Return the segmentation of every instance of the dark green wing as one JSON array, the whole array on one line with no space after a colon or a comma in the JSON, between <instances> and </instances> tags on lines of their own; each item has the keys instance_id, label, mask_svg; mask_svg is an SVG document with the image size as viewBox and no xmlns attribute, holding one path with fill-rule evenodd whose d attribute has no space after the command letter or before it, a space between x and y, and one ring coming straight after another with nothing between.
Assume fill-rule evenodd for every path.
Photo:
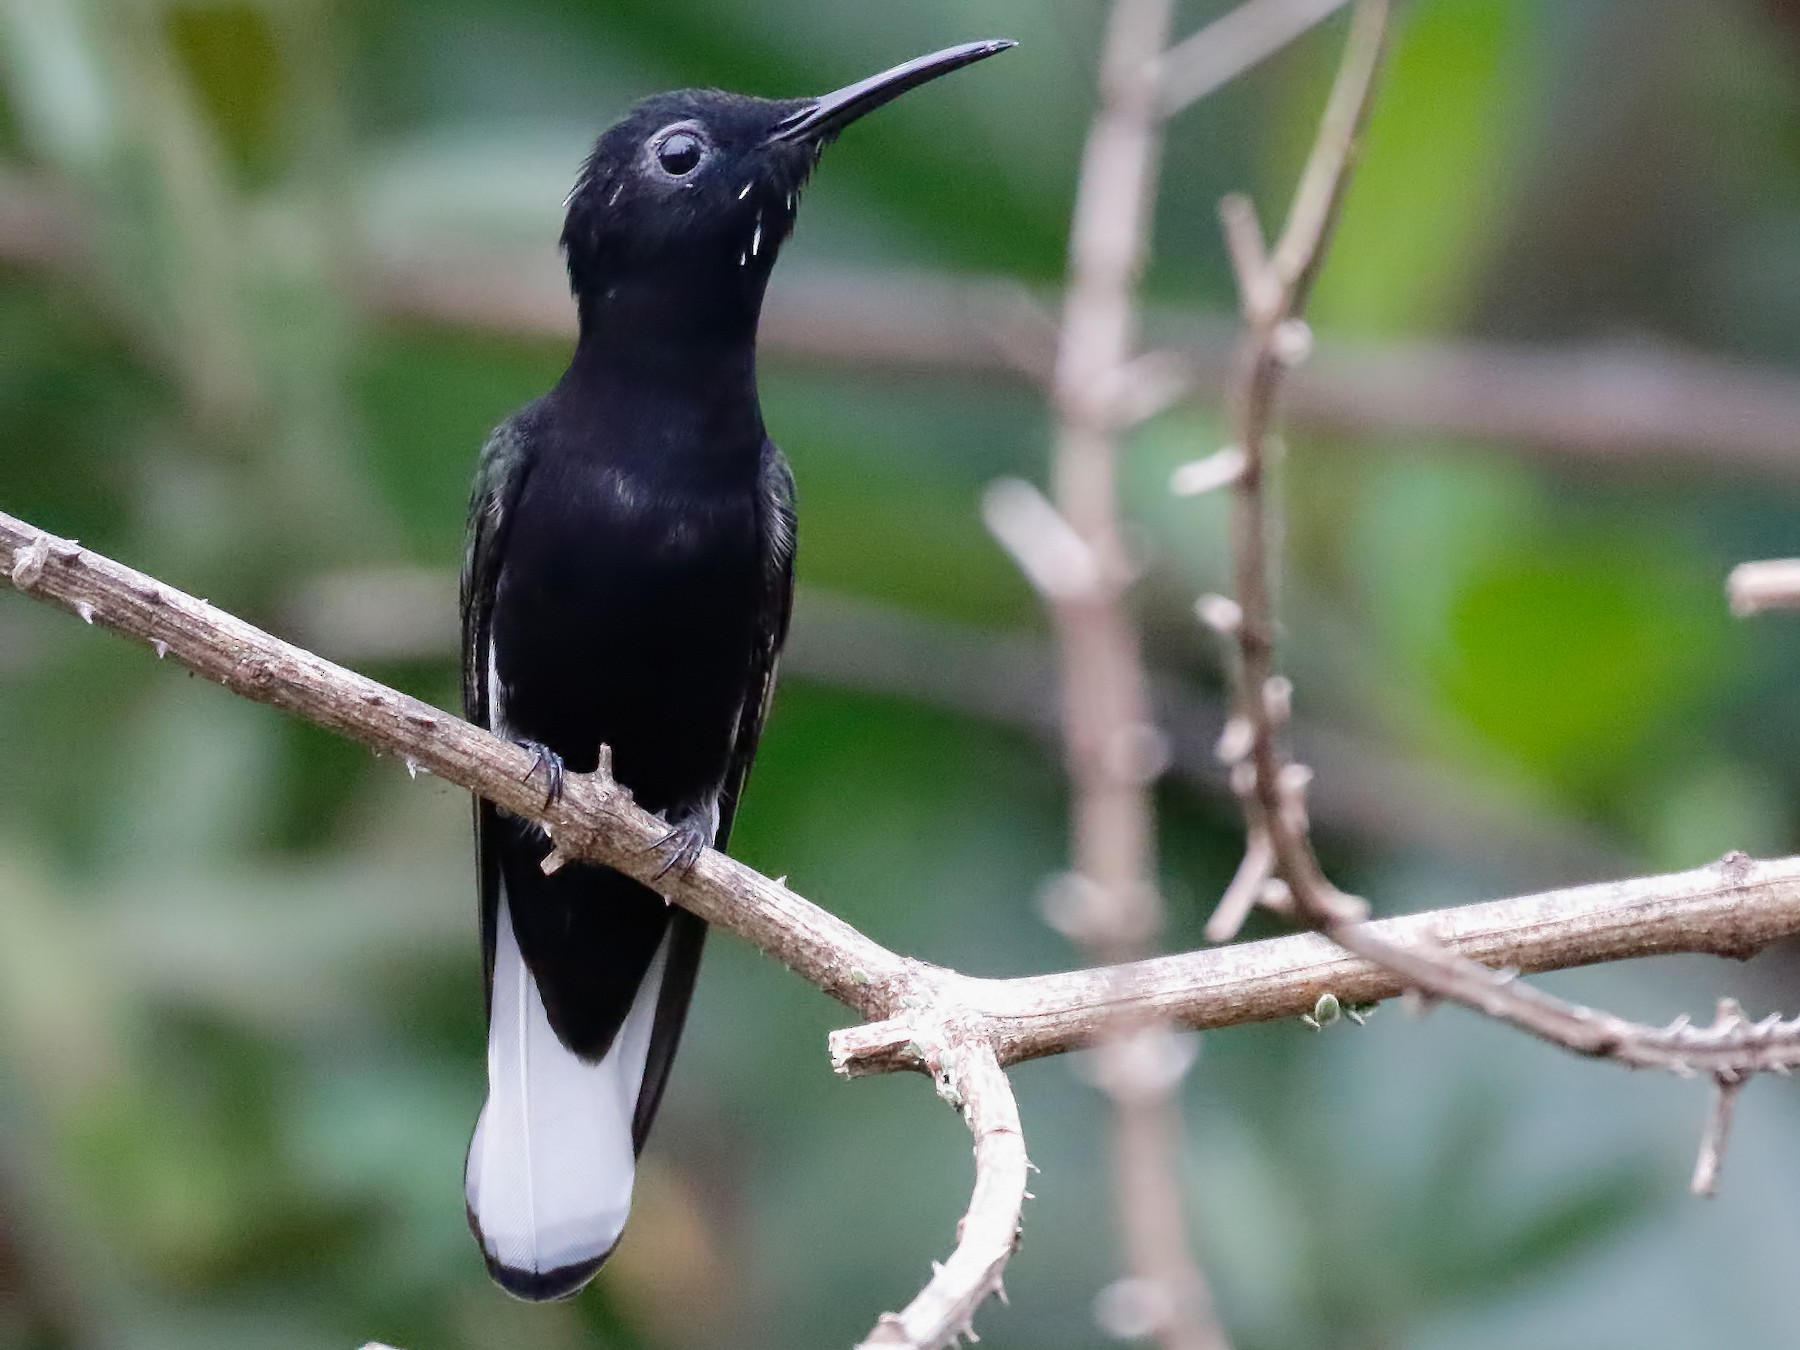
<instances>
[{"instance_id":1,"label":"dark green wing","mask_svg":"<svg viewBox=\"0 0 1800 1350\"><path fill-rule=\"evenodd\" d=\"M460 587L462 630L461 669L465 716L475 724L492 730L487 668L492 615L510 516L528 471L527 437L515 418L496 427L481 452L469 506ZM497 819L494 806L478 796L474 801L477 868L485 980L491 989L499 884L499 861L493 838Z\"/></svg>"},{"instance_id":2,"label":"dark green wing","mask_svg":"<svg viewBox=\"0 0 1800 1350\"><path fill-rule=\"evenodd\" d=\"M760 491L765 506L769 548L759 641L720 802L720 821L714 848L726 849L734 816L753 761L775 687L780 652L788 632L792 606L797 529L794 482L786 459L772 443L765 442Z\"/></svg>"}]
</instances>

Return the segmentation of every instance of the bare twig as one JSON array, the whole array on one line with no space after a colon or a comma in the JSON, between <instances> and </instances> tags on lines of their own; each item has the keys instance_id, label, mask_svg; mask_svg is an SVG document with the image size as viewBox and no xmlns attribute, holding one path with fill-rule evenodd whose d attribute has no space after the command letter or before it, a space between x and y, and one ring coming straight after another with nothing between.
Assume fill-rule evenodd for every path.
<instances>
[{"instance_id":1,"label":"bare twig","mask_svg":"<svg viewBox=\"0 0 1800 1350\"><path fill-rule=\"evenodd\" d=\"M1274 870L1298 895L1302 917L1316 923L1326 911L1343 918L1341 901L1316 864L1299 809L1299 793L1277 741L1277 723L1285 719L1286 699L1275 700L1275 612L1270 580L1270 521L1265 486L1275 399L1289 362L1285 339L1299 319L1347 181L1351 149L1371 96L1387 18L1386 0L1358 0L1341 67L1285 227L1273 251L1263 251L1253 209L1244 198L1228 198L1222 209L1240 278L1246 324L1231 399L1237 450L1245 461L1234 483L1232 533L1238 609L1232 629L1238 653L1237 707L1250 736L1241 747L1245 771L1234 780L1245 802L1251 841L1267 840ZM1215 914L1211 934L1227 932L1226 915ZM1259 241L1254 251L1243 239Z\"/></svg>"},{"instance_id":2,"label":"bare twig","mask_svg":"<svg viewBox=\"0 0 1800 1350\"><path fill-rule=\"evenodd\" d=\"M961 1099L978 1138L976 1204L958 1250L915 1305L877 1333L910 1335L917 1346L940 1346L966 1328L966 1313L998 1274L999 1234L1015 1229L1024 1192L1015 1155L1016 1113L990 1076L983 1043L999 1066L1096 1043L1124 1017L1204 1028L1300 1014L1327 991L1358 1004L1395 995L1408 981L1309 935L1106 968L1004 982L973 979L895 954L772 880L709 850L689 873L658 882L677 903L744 938L873 1023L834 1034L833 1060L843 1073L925 1070ZM595 776L570 775L562 803L547 808L524 751L450 715L302 651L173 588L0 513L0 581L130 638L255 701L284 709L495 801L510 812L546 824L563 854L609 864L648 882L663 824L637 808L617 785ZM1778 938L1800 933L1800 858L1757 864L1736 856L1697 872L1561 892L1370 925L1369 934L1405 943L1421 932L1480 961L1534 971L1680 950L1746 956ZM1678 1026L1654 1034L1651 1051L1703 1074L1744 1073L1800 1064L1800 1024L1764 1022L1715 1030ZM974 1053L932 1063L932 1046L976 1045Z\"/></svg>"},{"instance_id":3,"label":"bare twig","mask_svg":"<svg viewBox=\"0 0 1800 1350\"><path fill-rule=\"evenodd\" d=\"M1137 356L1137 289L1151 230L1164 127L1159 72L1173 14L1172 0L1115 0L1101 62L1099 104L1086 142L1071 229L1069 279L1051 390L1057 429L1053 468L1055 507L1018 484L989 493L987 519L1044 596L1054 620L1061 656L1065 753L1072 790L1073 873L1060 890L1075 902L1060 907L1059 926L1095 960L1119 962L1150 951L1161 929L1152 785L1167 763L1167 742L1156 726L1136 628L1124 598L1134 570L1122 539L1117 503L1119 437L1131 421L1168 400L1178 386ZM1149 1337L1166 1350L1223 1350L1228 1343L1187 1237L1178 1089L1185 1064L1165 1074L1144 1047L1168 1042L1167 1031L1122 1014L1100 1050L1099 1084L1113 1100L1112 1169L1116 1223L1124 1249L1126 1276L1097 1306L1103 1323L1124 1324L1106 1311L1128 1301L1136 1310L1130 1334ZM1128 1001L1133 992L1122 984L1115 996Z\"/></svg>"},{"instance_id":4,"label":"bare twig","mask_svg":"<svg viewBox=\"0 0 1800 1350\"><path fill-rule=\"evenodd\" d=\"M976 1309L990 1295L1004 1296L1001 1276L1018 1240L1020 1216L1030 1170L1014 1095L984 1028L940 1023L939 1027L921 1027L923 1055L943 1098L960 1111L974 1136L976 1181L969 1208L959 1225L958 1245L948 1261L935 1267L931 1280L901 1313L883 1315L863 1345L921 1347L941 1345L946 1329L952 1338L974 1335L971 1324Z\"/></svg>"},{"instance_id":5,"label":"bare twig","mask_svg":"<svg viewBox=\"0 0 1800 1350\"><path fill-rule=\"evenodd\" d=\"M1018 479L1002 479L993 483L983 498L983 519L990 531L1041 595L1054 605L1088 605L1102 584L1102 564L1094 549L1035 487Z\"/></svg>"},{"instance_id":6,"label":"bare twig","mask_svg":"<svg viewBox=\"0 0 1800 1350\"><path fill-rule=\"evenodd\" d=\"M1738 1096L1747 1079L1735 1073L1725 1072L1715 1076L1715 1092L1712 1109L1703 1132L1690 1189L1695 1196L1710 1197L1716 1194L1725 1148L1728 1141ZM1717 1017L1720 1023L1745 1020L1734 1000L1721 999Z\"/></svg>"},{"instance_id":7,"label":"bare twig","mask_svg":"<svg viewBox=\"0 0 1800 1350\"><path fill-rule=\"evenodd\" d=\"M1742 563L1734 568L1728 579L1727 588L1732 613L1741 616L1749 616L1769 611L1800 609L1800 559L1783 559Z\"/></svg>"},{"instance_id":8,"label":"bare twig","mask_svg":"<svg viewBox=\"0 0 1800 1350\"><path fill-rule=\"evenodd\" d=\"M1482 966L1527 974L1640 956L1695 951L1741 960L1800 930L1800 858L1755 862L1734 854L1713 865L1680 873L1604 883L1377 921L1366 925L1366 934L1399 948L1425 942ZM1132 965L1126 986L1114 970L1087 970L998 981L954 977L944 996L988 1018L1003 1065L1090 1045L1104 1032L1108 1010L1197 1030L1303 1016L1327 993L1347 1004L1373 1003L1398 996L1411 986L1408 976L1352 954L1320 934L1303 934L1149 959ZM1759 1032L1748 1023L1721 1040L1680 1022L1657 1033L1667 1068L1678 1058L1699 1075L1737 1068L1760 1056L1766 1067L1800 1064L1800 1031ZM918 1067L905 1018L846 1028L832 1035L833 1058L841 1072L854 1074ZM1121 1006L1121 986L1131 991Z\"/></svg>"},{"instance_id":9,"label":"bare twig","mask_svg":"<svg viewBox=\"0 0 1800 1350\"><path fill-rule=\"evenodd\" d=\"M1266 883L1272 878L1275 859L1266 829L1254 829L1250 833L1238 868L1205 926L1203 935L1209 942L1224 943L1236 936L1262 896Z\"/></svg>"},{"instance_id":10,"label":"bare twig","mask_svg":"<svg viewBox=\"0 0 1800 1350\"><path fill-rule=\"evenodd\" d=\"M1248 0L1169 49L1159 64L1162 100L1165 113L1172 114L1198 101L1279 50L1342 7L1346 0Z\"/></svg>"},{"instance_id":11,"label":"bare twig","mask_svg":"<svg viewBox=\"0 0 1800 1350\"><path fill-rule=\"evenodd\" d=\"M1785 1044L1794 1025L1775 1017L1750 1025L1734 1005L1723 1003L1713 1025L1696 1029L1684 1020L1658 1029L1557 999L1517 980L1515 970L1493 970L1420 935L1400 942L1364 922L1368 906L1331 886L1314 856L1304 799L1311 772L1288 759L1278 740L1291 692L1274 667L1275 610L1270 581L1271 508L1265 491L1270 423L1285 370L1292 363L1283 338L1299 320L1346 186L1354 136L1367 108L1385 25L1387 0L1359 0L1342 65L1283 235L1260 274L1244 276L1242 294L1246 325L1233 397L1234 421L1246 467L1235 483L1233 538L1237 580L1238 709L1250 732L1233 779L1244 802L1252 861L1267 847L1283 900L1295 917L1424 994L1454 1001L1580 1054L1682 1074L1711 1073L1722 1093L1696 1173L1695 1188L1712 1184L1736 1092L1749 1073L1792 1069ZM1249 209L1234 203L1226 211L1228 237L1242 236ZM1748 864L1736 854L1721 865L1727 869ZM1236 917L1235 912L1214 914L1219 927ZM1232 245L1235 258L1248 256L1240 242Z\"/></svg>"}]
</instances>

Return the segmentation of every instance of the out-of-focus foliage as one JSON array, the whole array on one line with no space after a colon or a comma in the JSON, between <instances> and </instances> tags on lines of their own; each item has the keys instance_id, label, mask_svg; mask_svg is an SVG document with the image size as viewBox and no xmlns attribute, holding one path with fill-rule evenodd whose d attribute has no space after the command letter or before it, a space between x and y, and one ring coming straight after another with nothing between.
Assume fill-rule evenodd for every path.
<instances>
[{"instance_id":1,"label":"out-of-focus foliage","mask_svg":"<svg viewBox=\"0 0 1800 1350\"><path fill-rule=\"evenodd\" d=\"M963 1127L915 1081L835 1082L822 1050L838 1009L729 939L715 941L625 1245L590 1295L547 1309L512 1304L489 1285L462 1224L459 1169L484 1065L465 804L460 795L228 696L16 596L0 593L0 1347L346 1347L374 1337L414 1349L844 1345L910 1293L950 1243L968 1183ZM67 194L86 236L78 267L0 262L0 508L93 544L280 630L318 576L377 565L454 566L467 476L486 427L556 378L563 346L384 320L359 269L369 258L554 248L559 202L587 140L635 95L680 83L786 94L830 87L908 55L992 31L1021 38L1017 53L885 109L830 150L775 284L823 267L936 268L1056 282L1102 13L1086 0L873 6L798 0L383 0L14 0L0 5L0 195L29 178ZM1800 1102L1780 1083L1748 1094L1720 1200L1701 1207L1682 1194L1701 1094L1573 1061L1451 1011L1419 1023L1392 1009L1364 1028L1272 1026L1212 1035L1189 1089L1192 1208L1240 1350L1793 1345L1791 1271L1800 1254ZM1289 648L1303 712L1589 831L1649 868L1793 846L1800 776L1800 628L1777 618L1734 629L1718 592L1728 562L1793 549L1800 496L1699 462L1685 472L1571 470L1500 444L1295 437L1287 475ZM1753 0L1417 0L1409 5L1316 315L1337 338L1657 338L1790 369L1800 363L1800 34ZM1038 919L1033 895L1064 854L1055 756L979 719L790 678L782 690L739 830L739 852L898 948L985 974L1057 968L1071 953ZM766 363L767 419L796 464L805 585L1000 631L1042 628L1034 600L977 525L979 490L997 473L1043 475L1044 414L1015 390ZM1182 116L1172 131L1151 298L1224 311L1231 298L1211 219L1222 190L1253 189L1271 219L1288 194L1338 47L1337 23ZM1115 1273L1096 1094L1059 1060L1016 1073L1038 1178L1006 1308L980 1316L985 1343L1044 1350L1097 1344L1090 1299ZM1224 578L1219 504L1169 499L1167 469L1216 445L1217 409L1198 406L1145 427L1124 470L1143 549L1149 648L1202 691L1217 679L1186 606ZM1424 852L1340 833L1324 840L1342 880L1392 910L1491 895L1539 872L1482 844ZM1703 1006L1717 992L1795 1010L1791 960L1736 971L1700 962L1569 976L1559 986L1649 1018ZM1239 846L1230 805L1170 789L1161 805L1173 941L1191 941ZM448 705L456 686L448 654L371 672Z\"/></svg>"}]
</instances>

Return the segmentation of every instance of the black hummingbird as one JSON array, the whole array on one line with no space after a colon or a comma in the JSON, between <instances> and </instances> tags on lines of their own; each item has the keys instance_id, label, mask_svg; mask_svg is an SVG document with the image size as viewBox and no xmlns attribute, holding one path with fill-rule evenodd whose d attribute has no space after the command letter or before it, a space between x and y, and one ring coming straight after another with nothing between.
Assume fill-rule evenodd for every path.
<instances>
[{"instance_id":1,"label":"black hummingbird","mask_svg":"<svg viewBox=\"0 0 1800 1350\"><path fill-rule=\"evenodd\" d=\"M496 428L482 452L472 496L461 585L464 701L469 719L532 749L551 795L565 771L592 772L606 745L615 777L670 827L661 847L665 873L726 842L762 728L790 615L795 537L793 478L763 424L755 380L755 337L766 284L821 149L853 120L920 84L1014 45L1001 39L953 47L815 99L768 100L702 89L646 98L600 136L570 193L561 241L579 316L579 338L567 370L552 390ZM467 1156L467 1214L494 1278L511 1293L534 1300L570 1296L591 1278L616 1244L628 1213L635 1161L659 1104L696 978L705 924L611 868L575 863L545 875L548 841L538 826L476 801L477 865L489 1016L488 1095Z\"/></svg>"}]
</instances>

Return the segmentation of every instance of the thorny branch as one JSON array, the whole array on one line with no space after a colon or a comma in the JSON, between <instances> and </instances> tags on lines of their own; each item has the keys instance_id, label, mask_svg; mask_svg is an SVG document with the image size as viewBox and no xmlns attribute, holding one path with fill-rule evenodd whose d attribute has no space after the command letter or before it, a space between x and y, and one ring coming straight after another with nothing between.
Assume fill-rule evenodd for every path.
<instances>
[{"instance_id":1,"label":"thorny branch","mask_svg":"<svg viewBox=\"0 0 1800 1350\"><path fill-rule=\"evenodd\" d=\"M938 1346L967 1329L966 1315L991 1290L1011 1250L1024 1195L1026 1166L1014 1103L997 1066L1096 1044L1122 1015L1199 1029L1301 1015L1328 993L1355 1004L1393 997L1407 982L1379 964L1354 959L1312 933L1106 968L1012 980L978 980L896 954L775 881L709 849L690 872L655 882L652 846L664 828L604 775L569 775L563 801L548 807L524 751L464 721L313 655L140 573L0 512L0 581L129 638L254 701L285 710L544 824L566 856L600 862L661 886L673 901L741 937L871 1022L832 1035L833 1065L850 1075L906 1070L929 1072L977 1134L977 1185L957 1251L912 1305L877 1328L872 1344ZM1800 858L1760 863L1733 856L1714 867L1419 915L1369 926L1369 932L1399 947L1429 933L1448 950L1531 972L1683 950L1746 958L1771 942L1800 933ZM1799 1020L1705 1028L1677 1024L1657 1034L1666 1056L1704 1074L1774 1070L1800 1065Z\"/></svg>"},{"instance_id":2,"label":"thorny branch","mask_svg":"<svg viewBox=\"0 0 1800 1350\"><path fill-rule=\"evenodd\" d=\"M1786 1036L1779 1016L1754 1024L1730 1001L1722 1001L1713 1024L1695 1029L1683 1021L1658 1029L1557 999L1516 980L1517 970L1489 968L1424 937L1398 942L1365 922L1367 905L1338 891L1323 874L1313 850L1304 799L1311 772L1288 757L1278 738L1291 701L1291 688L1275 669L1277 622L1270 578L1273 512L1265 489L1273 442L1270 429L1283 376L1304 356L1310 341L1301 317L1348 180L1354 140L1368 107L1386 26L1387 0L1358 0L1342 65L1280 241L1268 255L1249 200L1231 197L1221 206L1226 238L1238 279L1245 324L1232 400L1237 462L1233 507L1236 602L1214 597L1201 603L1202 618L1236 639L1236 719L1220 745L1246 813L1248 836L1244 860L1208 935L1216 938L1235 928L1253 898L1315 929L1429 997L1451 1000L1580 1054L1715 1079L1719 1096L1693 1182L1697 1192L1710 1194L1736 1094L1749 1074L1791 1069L1781 1054L1766 1055L1765 1046Z\"/></svg>"},{"instance_id":3,"label":"thorny branch","mask_svg":"<svg viewBox=\"0 0 1800 1350\"><path fill-rule=\"evenodd\" d=\"M1531 973L1633 956L1700 951L1742 960L1800 927L1800 859L1758 862L1732 854L1717 863L1683 873L1593 885L1373 922L1368 931L1399 947L1427 941L1484 965ZM1115 971L1100 969L995 981L953 975L938 993L947 1006L980 1010L1005 1065L1090 1044L1116 1013L1202 1030L1311 1013L1326 994L1352 1006L1400 996L1409 982L1389 968L1348 954L1323 935L1304 933L1270 940L1205 949L1134 963L1124 986ZM1732 1069L1753 1052L1769 1070L1800 1064L1800 1032L1793 1023L1740 1027L1724 1037L1679 1019L1657 1035L1671 1059L1702 1075ZM918 1067L913 1032L916 1013L842 1029L831 1036L834 1066L849 1075ZM1120 987L1130 988L1129 1001L1118 1003Z\"/></svg>"},{"instance_id":4,"label":"thorny branch","mask_svg":"<svg viewBox=\"0 0 1800 1350\"><path fill-rule=\"evenodd\" d=\"M1004 1299L1002 1275L1019 1237L1021 1208L1030 1169L1015 1098L991 1040L974 1019L946 1020L921 1028L921 1047L941 1097L962 1112L975 1140L975 1185L968 1210L960 1223L958 1245L947 1262L935 1264L930 1281L901 1313L884 1313L860 1350L877 1346L928 1347L964 1336L974 1338L972 1323L976 1310L991 1294Z\"/></svg>"},{"instance_id":5,"label":"thorny branch","mask_svg":"<svg viewBox=\"0 0 1800 1350\"><path fill-rule=\"evenodd\" d=\"M562 798L549 803L529 753L447 713L339 667L162 583L0 513L0 574L15 588L142 642L245 697L291 712L480 795L515 815L542 823L555 847L546 866L573 859L601 862L627 873L709 921L730 929L865 1017L887 1017L927 1001L942 972L893 953L787 888L710 849L687 872L663 875L658 845L667 827L633 802L628 791L611 779L605 755L595 775L567 775ZM877 1328L869 1343L934 1349L966 1333L973 1308L997 1287L998 1274L1011 1253L1025 1191L1026 1166L1013 1095L990 1047L969 1043L946 1017L922 1028L916 1065L932 1074L941 1095L960 1109L976 1138L978 1172L974 1200L955 1253L910 1307Z\"/></svg>"}]
</instances>

